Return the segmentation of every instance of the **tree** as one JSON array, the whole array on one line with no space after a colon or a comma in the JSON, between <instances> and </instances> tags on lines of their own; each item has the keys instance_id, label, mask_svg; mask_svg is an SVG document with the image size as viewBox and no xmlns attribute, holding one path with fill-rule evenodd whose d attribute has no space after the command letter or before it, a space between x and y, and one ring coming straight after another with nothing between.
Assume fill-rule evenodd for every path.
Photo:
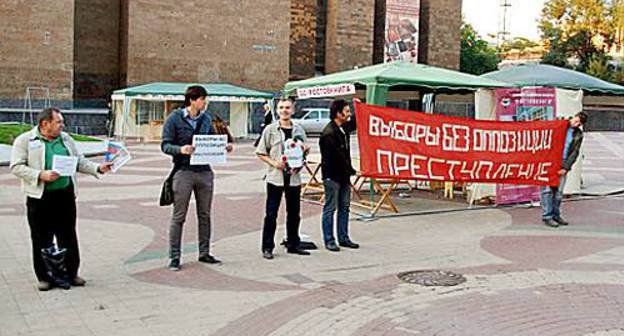
<instances>
[{"instance_id":1,"label":"tree","mask_svg":"<svg viewBox=\"0 0 624 336\"><path fill-rule=\"evenodd\" d=\"M616 8L620 0L546 0L539 23L539 27L548 50L542 62L560 66L568 65L568 58L573 58L578 61L577 70L586 72L592 59L604 57L606 48L611 42L615 32L614 25L614 17L617 13Z\"/></svg>"},{"instance_id":2,"label":"tree","mask_svg":"<svg viewBox=\"0 0 624 336\"><path fill-rule=\"evenodd\" d=\"M470 24L464 23L461 28L461 42L460 65L460 71L470 73L476 75L480 75L487 72L493 71L497 69L497 65L500 61L497 51L478 35L474 28Z\"/></svg>"},{"instance_id":3,"label":"tree","mask_svg":"<svg viewBox=\"0 0 624 336\"><path fill-rule=\"evenodd\" d=\"M592 76L608 81L612 81L614 80L612 71L609 69L608 62L608 58L604 57L594 56L589 62L586 73Z\"/></svg>"},{"instance_id":4,"label":"tree","mask_svg":"<svg viewBox=\"0 0 624 336\"><path fill-rule=\"evenodd\" d=\"M511 50L515 50L524 51L531 48L539 46L539 43L523 37L514 37L514 40L504 42L500 49L501 52L507 52Z\"/></svg>"}]
</instances>

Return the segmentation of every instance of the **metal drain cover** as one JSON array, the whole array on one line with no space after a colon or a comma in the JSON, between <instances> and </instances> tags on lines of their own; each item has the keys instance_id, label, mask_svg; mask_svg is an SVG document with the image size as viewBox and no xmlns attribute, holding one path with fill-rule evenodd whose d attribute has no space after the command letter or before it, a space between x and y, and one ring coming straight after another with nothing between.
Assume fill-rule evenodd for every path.
<instances>
[{"instance_id":1,"label":"metal drain cover","mask_svg":"<svg viewBox=\"0 0 624 336\"><path fill-rule=\"evenodd\" d=\"M414 271L399 273L398 277L401 281L412 284L418 284L424 286L454 286L466 282L466 278L460 274L454 273L449 271L435 270L420 270L418 271Z\"/></svg>"}]
</instances>

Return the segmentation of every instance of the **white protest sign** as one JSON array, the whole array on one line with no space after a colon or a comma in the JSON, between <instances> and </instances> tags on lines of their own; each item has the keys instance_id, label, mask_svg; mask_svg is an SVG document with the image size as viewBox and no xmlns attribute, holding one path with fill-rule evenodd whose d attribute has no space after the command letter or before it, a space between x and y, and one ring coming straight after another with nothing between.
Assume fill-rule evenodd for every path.
<instances>
[{"instance_id":1,"label":"white protest sign","mask_svg":"<svg viewBox=\"0 0 624 336\"><path fill-rule=\"evenodd\" d=\"M304 88L297 88L297 96L301 99L313 98L338 96L355 94L356 90L354 84L336 84L334 85L320 86Z\"/></svg>"},{"instance_id":2,"label":"white protest sign","mask_svg":"<svg viewBox=\"0 0 624 336\"><path fill-rule=\"evenodd\" d=\"M78 157L70 156L54 155L53 158L52 170L56 172L61 176L74 176L75 174L78 162Z\"/></svg>"},{"instance_id":3,"label":"white protest sign","mask_svg":"<svg viewBox=\"0 0 624 336\"><path fill-rule=\"evenodd\" d=\"M287 163L290 168L299 168L303 167L304 156L304 152L302 146L304 145L300 142L296 142L289 138L284 144L284 156L286 157Z\"/></svg>"},{"instance_id":4,"label":"white protest sign","mask_svg":"<svg viewBox=\"0 0 624 336\"><path fill-rule=\"evenodd\" d=\"M227 135L194 135L192 145L194 146L195 150L191 156L190 163L192 165L202 165L220 163L227 163L226 157Z\"/></svg>"}]
</instances>

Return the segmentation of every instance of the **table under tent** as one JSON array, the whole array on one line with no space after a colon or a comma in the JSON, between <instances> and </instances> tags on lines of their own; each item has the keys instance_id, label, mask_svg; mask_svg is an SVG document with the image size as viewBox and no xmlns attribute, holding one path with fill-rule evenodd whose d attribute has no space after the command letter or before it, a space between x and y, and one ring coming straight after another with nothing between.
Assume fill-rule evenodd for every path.
<instances>
[{"instance_id":1,"label":"table under tent","mask_svg":"<svg viewBox=\"0 0 624 336\"><path fill-rule=\"evenodd\" d=\"M257 113L262 118L261 106L268 100L273 98L273 94L224 83L173 83L157 82L114 91L112 96L114 123L114 135L122 139L129 138L136 138L146 141L160 141L164 121L171 112L177 108L183 106L185 89L191 85L202 85L207 91L209 96L207 98L208 103L207 111L227 122L233 137L238 138L244 138L257 131L259 123Z\"/></svg>"},{"instance_id":2,"label":"table under tent","mask_svg":"<svg viewBox=\"0 0 624 336\"><path fill-rule=\"evenodd\" d=\"M497 112L510 96L518 95L530 102L534 102L550 95L555 99L551 106L536 106L531 109L531 104L518 108L518 113L537 113L537 116L524 116L518 115L522 120L570 118L583 109L583 100L589 96L605 96L624 95L624 87L572 70L549 65L526 64L507 68L482 75L481 78L495 80L503 82L514 89L497 89L486 88L478 90L475 96L476 119L493 120L497 119ZM573 194L581 192L583 148L580 157L568 176L564 192L566 194ZM500 186L495 186L491 184L479 184L473 186L473 198L493 197L501 199L497 193L501 191ZM501 90L512 90L510 95L501 94ZM533 199L538 198L538 192L533 192Z\"/></svg>"},{"instance_id":3,"label":"table under tent","mask_svg":"<svg viewBox=\"0 0 624 336\"><path fill-rule=\"evenodd\" d=\"M403 62L399 61L360 68L309 79L287 83L284 90L287 94L296 94L300 97L321 98L341 95L346 99L357 97L370 104L385 106L388 100L409 100L415 102L414 109L422 111L435 100L435 95L464 94L472 93L482 88L502 88L508 85L498 81L433 66ZM411 186L412 181L369 179L358 176L352 189L354 193L354 204L369 209L371 215L375 215L381 208L395 212L400 212L392 200L392 192L394 188L403 184ZM303 189L304 196L315 193L319 194L322 190L322 183L320 183L318 157L313 167L307 167L310 174L310 179ZM359 166L359 153L352 151L353 165L357 170ZM367 199L359 194L359 190L366 189L367 185L371 195Z\"/></svg>"}]
</instances>

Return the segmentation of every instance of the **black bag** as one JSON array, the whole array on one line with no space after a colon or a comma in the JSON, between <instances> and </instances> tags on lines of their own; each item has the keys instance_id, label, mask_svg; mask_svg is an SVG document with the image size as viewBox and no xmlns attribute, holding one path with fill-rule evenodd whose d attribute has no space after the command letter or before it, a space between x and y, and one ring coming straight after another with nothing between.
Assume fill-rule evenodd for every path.
<instances>
[{"instance_id":1,"label":"black bag","mask_svg":"<svg viewBox=\"0 0 624 336\"><path fill-rule=\"evenodd\" d=\"M173 183L173 177L177 171L177 167L175 165L167 178L164 182L161 191L159 205L162 206L167 206L173 204L174 200Z\"/></svg>"},{"instance_id":2,"label":"black bag","mask_svg":"<svg viewBox=\"0 0 624 336\"><path fill-rule=\"evenodd\" d=\"M59 249L54 245L47 248L41 249L42 258L46 267L47 274L51 281L58 287L65 289L70 289L70 282L68 278L66 265L65 262L65 258L67 251L65 248Z\"/></svg>"}]
</instances>

